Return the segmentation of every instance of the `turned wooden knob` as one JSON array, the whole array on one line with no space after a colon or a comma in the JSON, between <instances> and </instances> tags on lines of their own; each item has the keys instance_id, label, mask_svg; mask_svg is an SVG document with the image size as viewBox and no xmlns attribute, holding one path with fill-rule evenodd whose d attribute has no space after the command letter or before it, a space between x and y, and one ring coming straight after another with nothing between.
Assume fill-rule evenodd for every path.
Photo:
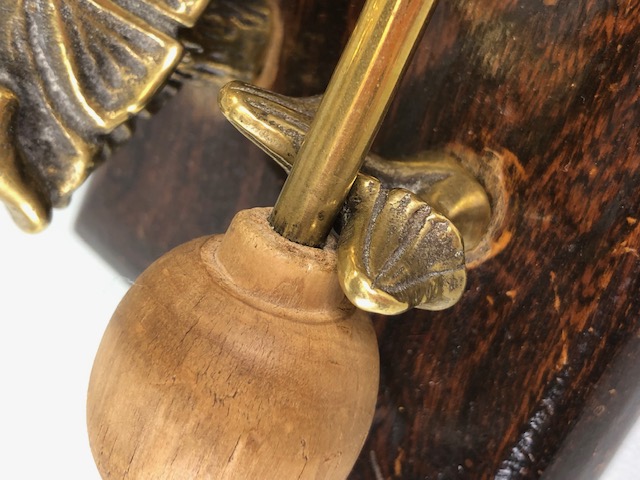
<instances>
[{"instance_id":1,"label":"turned wooden knob","mask_svg":"<svg viewBox=\"0 0 640 480\"><path fill-rule=\"evenodd\" d=\"M267 222L268 208L239 212L226 235L198 239L172 250L141 275L118 307L106 331L92 370L88 399L88 427L92 450L102 478L167 479L339 479L347 477L367 436L375 408L378 386L379 364L377 342L370 318L347 303L337 281L335 254L331 248L315 249L289 242L274 232Z\"/></svg>"}]
</instances>

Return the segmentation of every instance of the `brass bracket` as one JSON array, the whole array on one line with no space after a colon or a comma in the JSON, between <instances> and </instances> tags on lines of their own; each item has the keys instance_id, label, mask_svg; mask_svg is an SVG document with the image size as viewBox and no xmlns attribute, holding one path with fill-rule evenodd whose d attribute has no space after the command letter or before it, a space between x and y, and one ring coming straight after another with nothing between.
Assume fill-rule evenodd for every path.
<instances>
[{"instance_id":1,"label":"brass bracket","mask_svg":"<svg viewBox=\"0 0 640 480\"><path fill-rule=\"evenodd\" d=\"M490 201L482 185L452 155L436 151L401 160L389 161L375 155L368 156L342 211L342 226L338 250L338 265L340 281L348 298L362 309L385 314L398 314L413 307L439 311L456 303L464 291L466 280L464 251L472 249L486 233L491 219ZM288 172L303 142L321 99L317 97L299 99L276 94L241 82L232 82L223 88L220 95L220 108L233 125L273 158Z\"/></svg>"}]
</instances>

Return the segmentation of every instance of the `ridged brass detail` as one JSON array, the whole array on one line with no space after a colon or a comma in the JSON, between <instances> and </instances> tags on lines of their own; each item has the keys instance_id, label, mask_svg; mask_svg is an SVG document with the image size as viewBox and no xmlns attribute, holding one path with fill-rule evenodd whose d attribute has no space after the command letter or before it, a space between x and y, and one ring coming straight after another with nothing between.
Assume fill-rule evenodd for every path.
<instances>
[{"instance_id":1,"label":"ridged brass detail","mask_svg":"<svg viewBox=\"0 0 640 480\"><path fill-rule=\"evenodd\" d=\"M403 189L386 190L376 178L360 175L352 188L346 207L350 214L341 231L338 247L338 276L346 296L361 309L387 315L396 315L412 308L420 308L428 310L441 310L452 306L462 297L466 283L465 257L462 238L454 225L411 192Z\"/></svg>"},{"instance_id":2,"label":"ridged brass detail","mask_svg":"<svg viewBox=\"0 0 640 480\"><path fill-rule=\"evenodd\" d=\"M466 251L473 249L486 233L491 217L490 201L484 188L452 155L443 151L427 151L401 160L388 160L371 153L366 157L361 172L378 179L386 189L402 188L410 191L453 222L463 237ZM322 97L295 98L277 94L236 80L224 86L220 94L220 105L223 113L235 127L273 158L286 172L290 171L300 148L305 138Z\"/></svg>"},{"instance_id":3,"label":"ridged brass detail","mask_svg":"<svg viewBox=\"0 0 640 480\"><path fill-rule=\"evenodd\" d=\"M368 0L364 6L354 30L343 52L315 116L299 152L298 157L274 207L270 221L276 231L288 239L304 245L319 246L324 243L372 144L429 16L434 10L437 0Z\"/></svg>"},{"instance_id":4,"label":"ridged brass detail","mask_svg":"<svg viewBox=\"0 0 640 480\"><path fill-rule=\"evenodd\" d=\"M341 213L341 231L338 250L339 279L347 297L362 309L389 315L398 314L415 307L431 310L440 310L455 304L464 291L466 280L464 246L467 242L472 246L484 235L491 216L489 201L481 185L452 156L439 152L426 152L407 161L388 161L372 154L368 155ZM285 171L290 172L322 97L297 99L280 95L240 82L232 82L223 88L220 95L221 109L233 125L272 157ZM459 222L453 223L449 215Z\"/></svg>"},{"instance_id":5,"label":"ridged brass detail","mask_svg":"<svg viewBox=\"0 0 640 480\"><path fill-rule=\"evenodd\" d=\"M17 110L13 110L10 133L6 121L0 134L8 146L5 155L14 159L0 164L2 178L16 177L6 168L10 162L26 182L20 189L20 198L31 198L33 212L39 211L39 227L21 221L19 225L31 232L44 226L44 208L66 206L72 194L85 180L96 164L103 160L114 145L129 137L127 121L147 106L173 73L171 84L195 76L220 83L234 77L252 80L265 73L261 65L277 46L269 40L277 29L273 0L212 0L0 0L0 88L10 93L17 103ZM188 54L182 72L174 74L183 56L182 38L186 27L192 27L202 15L201 31L186 39ZM16 189L10 195L6 184L1 198L13 212L16 208ZM41 199L41 208L35 209L35 198Z\"/></svg>"},{"instance_id":6,"label":"ridged brass detail","mask_svg":"<svg viewBox=\"0 0 640 480\"><path fill-rule=\"evenodd\" d=\"M14 118L18 103L14 94L8 90L0 87L0 200L5 204L16 224L26 232L31 233L39 232L49 224L51 212L50 206L43 197L39 190L28 177L24 171L17 152L14 146L15 140L10 133L13 129Z\"/></svg>"}]
</instances>

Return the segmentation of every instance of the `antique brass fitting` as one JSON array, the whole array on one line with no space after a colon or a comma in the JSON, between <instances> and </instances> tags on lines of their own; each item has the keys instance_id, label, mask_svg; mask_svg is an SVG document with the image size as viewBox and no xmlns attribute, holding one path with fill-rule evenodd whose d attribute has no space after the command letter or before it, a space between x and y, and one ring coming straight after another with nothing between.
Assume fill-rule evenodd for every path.
<instances>
[{"instance_id":1,"label":"antique brass fitting","mask_svg":"<svg viewBox=\"0 0 640 480\"><path fill-rule=\"evenodd\" d=\"M341 206L341 231L338 251L340 280L347 297L362 309L385 314L397 314L414 307L432 310L439 310L454 305L463 293L466 281L464 251L473 249L486 233L491 217L490 201L482 184L451 155L442 151L431 151L400 160L387 160L370 153L366 158L345 204ZM294 98L277 94L240 82L232 82L224 87L220 94L220 108L233 125L267 153L286 171L290 171L304 142L322 97Z\"/></svg>"},{"instance_id":2,"label":"antique brass fitting","mask_svg":"<svg viewBox=\"0 0 640 480\"><path fill-rule=\"evenodd\" d=\"M279 41L274 24L278 19L273 0L251 0L239 3L232 0L143 0L139 1L75 0L0 0L0 105L0 201L6 205L18 225L27 232L40 232L50 221L51 209L66 206L72 194L112 149L130 136L128 121L143 110L161 89L169 93L180 83L177 79L197 77L221 84L234 77L259 82L268 56L274 54L271 40ZM200 29L188 30L201 20Z\"/></svg>"},{"instance_id":3,"label":"antique brass fitting","mask_svg":"<svg viewBox=\"0 0 640 480\"><path fill-rule=\"evenodd\" d=\"M15 147L14 138L10 133L13 129L18 102L14 94L8 90L0 87L0 201L5 204L16 224L26 232L33 233L39 232L47 226L50 220L50 208L46 199L41 195L39 190L25 174L17 151Z\"/></svg>"},{"instance_id":4,"label":"antique brass fitting","mask_svg":"<svg viewBox=\"0 0 640 480\"><path fill-rule=\"evenodd\" d=\"M298 158L275 206L271 220L275 230L287 238L305 245L316 246L323 244L369 150L420 35L435 4L435 0L424 0L419 2L370 0L365 5L355 29L343 53L298 154Z\"/></svg>"}]
</instances>

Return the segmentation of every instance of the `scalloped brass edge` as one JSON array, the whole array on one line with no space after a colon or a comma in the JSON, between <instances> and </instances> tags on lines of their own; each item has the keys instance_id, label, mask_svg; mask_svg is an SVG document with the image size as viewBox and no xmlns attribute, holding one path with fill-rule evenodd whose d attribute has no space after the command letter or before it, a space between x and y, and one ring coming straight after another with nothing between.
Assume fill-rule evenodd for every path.
<instances>
[{"instance_id":1,"label":"scalloped brass edge","mask_svg":"<svg viewBox=\"0 0 640 480\"><path fill-rule=\"evenodd\" d=\"M397 315L409 309L441 310L451 307L461 298L466 286L466 276L463 241L457 228L445 217L434 210L412 193L403 189L385 189L378 179L360 174L353 187L346 206L349 214L341 232L337 249L338 261L338 275L345 294L350 301L363 310L386 315Z\"/></svg>"},{"instance_id":2,"label":"scalloped brass edge","mask_svg":"<svg viewBox=\"0 0 640 480\"><path fill-rule=\"evenodd\" d=\"M14 140L11 136L12 125L18 105L18 98L9 90L0 86L0 199L6 206L14 221L22 230L28 233L36 233L42 231L51 221L51 206L47 203L42 194L25 174L23 166L19 160L19 155L16 149Z\"/></svg>"}]
</instances>

